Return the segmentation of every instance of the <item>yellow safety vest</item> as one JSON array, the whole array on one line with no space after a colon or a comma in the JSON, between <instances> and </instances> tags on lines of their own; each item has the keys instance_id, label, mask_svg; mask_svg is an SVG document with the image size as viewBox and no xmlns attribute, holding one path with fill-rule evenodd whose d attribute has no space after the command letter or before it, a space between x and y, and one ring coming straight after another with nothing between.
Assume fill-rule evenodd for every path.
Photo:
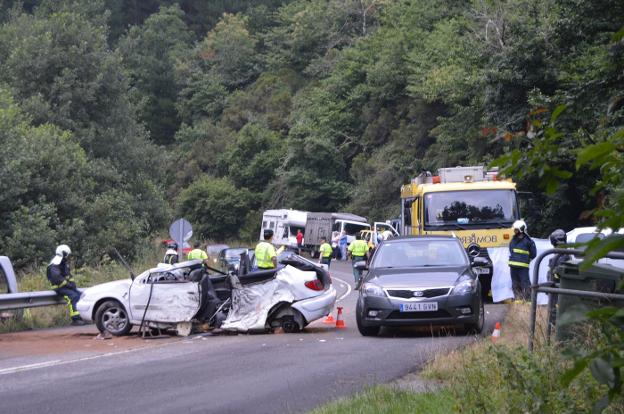
<instances>
[{"instance_id":1,"label":"yellow safety vest","mask_svg":"<svg viewBox=\"0 0 624 414\"><path fill-rule=\"evenodd\" d=\"M322 256L322 257L326 258L330 257L333 251L333 250L330 244L326 243L325 243L321 245L319 249Z\"/></svg>"},{"instance_id":2,"label":"yellow safety vest","mask_svg":"<svg viewBox=\"0 0 624 414\"><path fill-rule=\"evenodd\" d=\"M257 266L265 269L274 268L274 265L272 261L272 258L277 256L276 251L273 245L267 242L261 242L257 244L255 250L255 254Z\"/></svg>"},{"instance_id":3,"label":"yellow safety vest","mask_svg":"<svg viewBox=\"0 0 624 414\"><path fill-rule=\"evenodd\" d=\"M351 253L353 257L364 257L368 251L369 247L367 243L363 240L355 240L349 245L348 249Z\"/></svg>"},{"instance_id":4,"label":"yellow safety vest","mask_svg":"<svg viewBox=\"0 0 624 414\"><path fill-rule=\"evenodd\" d=\"M189 260L200 259L204 260L208 258L207 253L200 249L195 249L188 253L187 259Z\"/></svg>"}]
</instances>

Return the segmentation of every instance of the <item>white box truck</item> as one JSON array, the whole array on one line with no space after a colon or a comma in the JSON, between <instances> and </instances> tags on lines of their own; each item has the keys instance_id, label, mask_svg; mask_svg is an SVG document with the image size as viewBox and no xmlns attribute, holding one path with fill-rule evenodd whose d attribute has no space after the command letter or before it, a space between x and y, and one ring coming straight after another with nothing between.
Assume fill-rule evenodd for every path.
<instances>
[{"instance_id":1,"label":"white box truck","mask_svg":"<svg viewBox=\"0 0 624 414\"><path fill-rule=\"evenodd\" d=\"M284 246L294 248L297 246L296 235L298 230L305 231L307 212L303 211L287 209L275 209L273 210L266 210L263 214L262 223L259 240L264 240L263 236L264 230L269 229L273 230L274 234L273 240L273 244L279 246Z\"/></svg>"}]
</instances>

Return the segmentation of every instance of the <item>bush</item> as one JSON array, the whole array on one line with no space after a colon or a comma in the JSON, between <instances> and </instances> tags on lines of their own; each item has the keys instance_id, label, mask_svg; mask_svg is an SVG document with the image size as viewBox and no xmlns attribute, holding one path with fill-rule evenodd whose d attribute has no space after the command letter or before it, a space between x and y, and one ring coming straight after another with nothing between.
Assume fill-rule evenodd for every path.
<instances>
[{"instance_id":1,"label":"bush","mask_svg":"<svg viewBox=\"0 0 624 414\"><path fill-rule=\"evenodd\" d=\"M181 192L178 201L178 211L180 215L188 219L193 224L195 237L201 239L224 240L237 238L241 227L249 211L252 198L248 190L243 188L237 188L229 179L204 176L195 181L187 188Z\"/></svg>"}]
</instances>

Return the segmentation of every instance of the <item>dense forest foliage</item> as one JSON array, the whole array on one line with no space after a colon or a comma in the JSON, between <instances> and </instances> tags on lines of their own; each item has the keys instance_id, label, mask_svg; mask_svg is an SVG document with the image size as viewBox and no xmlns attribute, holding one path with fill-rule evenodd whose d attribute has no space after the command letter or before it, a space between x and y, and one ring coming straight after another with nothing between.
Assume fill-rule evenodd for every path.
<instances>
[{"instance_id":1,"label":"dense forest foliage","mask_svg":"<svg viewBox=\"0 0 624 414\"><path fill-rule=\"evenodd\" d=\"M604 202L606 192L591 192L600 171L590 168L574 169L579 148L602 141L624 123L624 42L617 34L624 25L624 2L612 0L470 0L257 0L251 1L121 0L4 1L0 9L0 231L2 251L21 266L47 259L57 242L68 242L85 262L98 262L112 246L131 256L154 234L165 229L174 216L185 216L194 224L197 237L208 239L254 238L262 209L283 207L319 211L345 210L379 220L399 215L399 186L424 169L491 162L507 154L517 163L527 151L536 152L549 161L548 168L527 161L518 177L520 190L534 191L538 202L526 213L534 235L593 221L592 211ZM565 108L554 125L548 123L555 108ZM550 193L536 190L544 183Z\"/></svg>"}]
</instances>

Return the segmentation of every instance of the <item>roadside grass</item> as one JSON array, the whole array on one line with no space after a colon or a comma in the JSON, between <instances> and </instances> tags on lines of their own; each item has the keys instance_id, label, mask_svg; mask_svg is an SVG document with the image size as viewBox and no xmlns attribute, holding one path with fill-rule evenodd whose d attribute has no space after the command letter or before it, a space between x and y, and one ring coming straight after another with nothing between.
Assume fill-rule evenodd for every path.
<instances>
[{"instance_id":1,"label":"roadside grass","mask_svg":"<svg viewBox=\"0 0 624 414\"><path fill-rule=\"evenodd\" d=\"M572 359L568 356L571 349L581 351L595 348L595 343L600 340L600 333L592 326L585 326L583 334L565 345L546 342L546 307L539 308L534 352L528 353L527 348L529 325L529 305L512 304L501 329L501 336L495 344L487 338L468 347L438 356L421 372L423 378L442 382L446 390L458 401L462 401L460 413L498 412L503 413L579 413L592 412L593 406L606 392L606 387L597 383L587 371L582 374L567 387L563 386L561 378L564 372L572 367ZM603 413L624 413L624 403L621 398L610 405Z\"/></svg>"},{"instance_id":2,"label":"roadside grass","mask_svg":"<svg viewBox=\"0 0 624 414\"><path fill-rule=\"evenodd\" d=\"M391 386L375 386L367 389L353 397L337 400L312 411L311 414L326 414L337 413L346 414L409 413L418 414L422 413L441 414L446 414L454 411L455 400L451 394L447 391L416 393L409 391L401 390Z\"/></svg>"},{"instance_id":3,"label":"roadside grass","mask_svg":"<svg viewBox=\"0 0 624 414\"><path fill-rule=\"evenodd\" d=\"M14 332L24 330L67 326L71 322L67 306L57 305L27 309L20 311L14 311L14 316L5 319L0 322L0 333ZM97 266L91 267L71 268L78 288L84 288L111 281L129 278L129 271L116 261L109 260ZM19 292L25 292L51 290L46 275L46 266L42 266L22 272L18 276ZM131 263L131 267L137 275L147 269L155 266L161 259L163 251L157 243L145 248L139 259Z\"/></svg>"},{"instance_id":4,"label":"roadside grass","mask_svg":"<svg viewBox=\"0 0 624 414\"><path fill-rule=\"evenodd\" d=\"M368 389L351 397L338 400L314 410L313 414L339 413L545 413L589 413L593 411L594 405L606 392L606 387L597 383L589 372L585 371L571 383L569 387L564 387L561 379L564 372L572 366L572 360L569 356L570 350L580 351L594 349L597 342L602 340L601 334L594 326L586 325L575 339L564 345L546 342L546 308L539 307L534 352L527 352L530 308L528 304L512 304L502 325L501 337L493 344L487 332L485 337L465 347L449 352L439 353L419 374L422 379L431 381L441 386L438 391L423 393L402 390L392 386L380 386ZM624 400L620 396L602 413L611 414L624 412Z\"/></svg>"}]
</instances>

